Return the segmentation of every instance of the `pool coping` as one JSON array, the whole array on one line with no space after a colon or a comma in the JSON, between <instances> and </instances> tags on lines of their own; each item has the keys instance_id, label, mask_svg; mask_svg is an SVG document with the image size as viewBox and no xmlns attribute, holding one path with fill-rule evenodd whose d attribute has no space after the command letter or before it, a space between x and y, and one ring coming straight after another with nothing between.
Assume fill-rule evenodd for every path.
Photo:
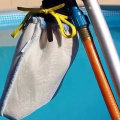
<instances>
[{"instance_id":1,"label":"pool coping","mask_svg":"<svg viewBox=\"0 0 120 120\"><path fill-rule=\"evenodd\" d=\"M103 9L101 10L112 10L119 11L120 9L120 5L101 5L99 6ZM13 10L0 10L0 15L4 14L8 13L6 14L11 13L26 13L21 11L20 11L16 9L11 9ZM85 9L83 5L82 5L78 6L81 7L84 11Z\"/></svg>"}]
</instances>

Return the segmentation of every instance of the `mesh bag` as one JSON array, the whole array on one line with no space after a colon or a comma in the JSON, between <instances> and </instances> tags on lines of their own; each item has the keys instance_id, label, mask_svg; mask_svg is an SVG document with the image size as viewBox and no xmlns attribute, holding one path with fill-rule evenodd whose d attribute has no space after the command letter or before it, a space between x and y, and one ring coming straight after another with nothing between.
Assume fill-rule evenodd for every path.
<instances>
[{"instance_id":1,"label":"mesh bag","mask_svg":"<svg viewBox=\"0 0 120 120\"><path fill-rule=\"evenodd\" d=\"M27 23L18 42L10 70L8 74L8 75L5 87L2 97L1 102L1 114L11 119L15 119L17 120L21 119L47 103L52 99L58 88L64 76L72 63L77 52L78 46L78 40L77 36L68 39L63 37L56 23L47 23L46 27L43 25L44 21L42 18L38 17L32 17ZM68 26L64 25L66 32L69 32Z\"/></svg>"}]
</instances>

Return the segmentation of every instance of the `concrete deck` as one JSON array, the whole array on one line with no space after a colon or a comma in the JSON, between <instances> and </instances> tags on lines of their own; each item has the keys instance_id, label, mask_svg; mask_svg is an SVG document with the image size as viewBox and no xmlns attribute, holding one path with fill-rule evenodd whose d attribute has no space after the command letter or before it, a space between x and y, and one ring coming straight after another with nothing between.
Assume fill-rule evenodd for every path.
<instances>
[{"instance_id":1,"label":"concrete deck","mask_svg":"<svg viewBox=\"0 0 120 120\"><path fill-rule=\"evenodd\" d=\"M43 0L0 0L0 10L4 10L15 9L18 7L16 6L29 7L39 7L41 5L41 1ZM120 0L99 0L100 4L109 5L120 5ZM81 0L77 0L78 4L82 4L82 1Z\"/></svg>"}]
</instances>

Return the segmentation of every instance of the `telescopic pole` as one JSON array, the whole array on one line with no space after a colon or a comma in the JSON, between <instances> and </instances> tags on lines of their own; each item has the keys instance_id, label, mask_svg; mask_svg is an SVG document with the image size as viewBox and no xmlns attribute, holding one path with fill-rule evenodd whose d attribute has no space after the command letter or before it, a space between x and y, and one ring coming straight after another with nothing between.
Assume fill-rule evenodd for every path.
<instances>
[{"instance_id":1,"label":"telescopic pole","mask_svg":"<svg viewBox=\"0 0 120 120\"><path fill-rule=\"evenodd\" d=\"M92 67L97 81L102 94L107 107L112 119L113 120L120 120L120 112L114 97L109 84L106 76L104 71L100 60L96 49L92 39L92 37L89 30L89 23L86 19L86 18L83 14L83 13L78 7L73 5L70 11L71 11L72 15L70 16L72 16L72 20L77 29L83 43L87 54ZM72 4L76 4L75 2Z\"/></svg>"},{"instance_id":2,"label":"telescopic pole","mask_svg":"<svg viewBox=\"0 0 120 120\"><path fill-rule=\"evenodd\" d=\"M120 61L115 47L108 27L105 20L100 7L97 0L83 0L85 6L89 15L94 28L97 36L103 53L108 67L109 71L115 87L117 94L119 98L120 101Z\"/></svg>"}]
</instances>

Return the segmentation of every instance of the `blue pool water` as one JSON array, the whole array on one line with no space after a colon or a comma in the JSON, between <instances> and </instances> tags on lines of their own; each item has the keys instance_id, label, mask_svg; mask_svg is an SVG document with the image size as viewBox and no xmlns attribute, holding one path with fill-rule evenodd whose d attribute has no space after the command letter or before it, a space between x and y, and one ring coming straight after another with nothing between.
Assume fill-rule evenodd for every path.
<instances>
[{"instance_id":1,"label":"blue pool water","mask_svg":"<svg viewBox=\"0 0 120 120\"><path fill-rule=\"evenodd\" d=\"M108 112L102 96L97 83L91 67L88 59L81 41L79 41L79 50L76 57L74 62L71 67L68 71L60 88L56 96L46 105L39 109L29 116L23 119L24 120L110 120L110 116ZM9 46L5 45L0 47L0 96L1 96L4 86L6 78L11 62L14 52L15 48L15 44ZM116 46L118 52L120 57L120 11L104 11L104 14L108 24L111 32L114 39L114 42ZM106 65L99 45L97 39L93 30L92 26L90 26L94 40L95 44L100 55L101 60L106 73L110 83L112 87L112 90L115 91L113 87L111 79ZM8 31L8 27L3 25L7 23L4 23L0 22L1 25L4 32L3 36L7 35ZM13 26L14 28L18 23L14 22L15 23L11 23L10 31L11 31ZM0 120L8 120L5 118L0 116ZM23 19L24 15L23 15L21 19L17 18L15 20L19 19L19 22ZM118 100L116 96L117 101L118 103ZM116 95L114 91L115 97ZM9 36L8 39L9 41ZM20 108L23 109L25 108Z\"/></svg>"}]
</instances>

